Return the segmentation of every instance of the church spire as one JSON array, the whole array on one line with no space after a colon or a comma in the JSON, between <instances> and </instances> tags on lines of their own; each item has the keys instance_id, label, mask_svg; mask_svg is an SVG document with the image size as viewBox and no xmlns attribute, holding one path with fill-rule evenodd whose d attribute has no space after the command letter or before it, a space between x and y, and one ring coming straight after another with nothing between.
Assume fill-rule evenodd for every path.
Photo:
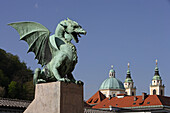
<instances>
[{"instance_id":1,"label":"church spire","mask_svg":"<svg viewBox=\"0 0 170 113\"><path fill-rule=\"evenodd\" d=\"M155 73L152 79L152 81L150 87L150 95L160 95L164 96L164 90L165 86L163 84L162 86L162 81L161 77L159 73L158 62L156 58L156 62Z\"/></svg>"},{"instance_id":2,"label":"church spire","mask_svg":"<svg viewBox=\"0 0 170 113\"><path fill-rule=\"evenodd\" d=\"M131 78L130 69L129 70L130 66L130 63L128 63L128 67L126 79L129 78Z\"/></svg>"},{"instance_id":3,"label":"church spire","mask_svg":"<svg viewBox=\"0 0 170 113\"><path fill-rule=\"evenodd\" d=\"M155 72L154 76L160 76L159 73L158 62L156 58L156 63Z\"/></svg>"},{"instance_id":4,"label":"church spire","mask_svg":"<svg viewBox=\"0 0 170 113\"><path fill-rule=\"evenodd\" d=\"M130 63L128 63L128 68L126 76L125 82L133 82L132 78L131 77L130 68L129 70L130 66Z\"/></svg>"},{"instance_id":5,"label":"church spire","mask_svg":"<svg viewBox=\"0 0 170 113\"><path fill-rule=\"evenodd\" d=\"M134 83L131 77L130 68L130 63L128 63L128 67L125 81L124 83L125 91L127 95L132 95L132 96L136 95L136 87L134 87Z\"/></svg>"}]
</instances>

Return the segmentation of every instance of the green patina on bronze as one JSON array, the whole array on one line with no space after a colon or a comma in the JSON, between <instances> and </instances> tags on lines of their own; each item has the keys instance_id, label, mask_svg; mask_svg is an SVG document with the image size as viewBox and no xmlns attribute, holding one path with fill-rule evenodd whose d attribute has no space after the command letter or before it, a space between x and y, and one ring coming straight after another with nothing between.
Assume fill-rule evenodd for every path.
<instances>
[{"instance_id":1,"label":"green patina on bronze","mask_svg":"<svg viewBox=\"0 0 170 113\"><path fill-rule=\"evenodd\" d=\"M157 64L156 64L154 77L153 78L152 80L162 80L160 75L159 72L159 68L157 66Z\"/></svg>"},{"instance_id":2,"label":"green patina on bronze","mask_svg":"<svg viewBox=\"0 0 170 113\"><path fill-rule=\"evenodd\" d=\"M86 35L86 31L76 22L69 19L60 22L57 27L55 31L55 34L50 36L50 32L47 28L40 24L35 22L22 22L12 23L8 24L17 30L20 36L20 40L23 40L27 42L29 46L28 52L34 52L35 56L35 59L37 59L39 64L40 64L44 67L42 70L39 68L36 69L33 78L34 84L45 82L61 81L68 82L72 82L78 84L83 84L83 82L75 80L72 74L73 69L74 70L75 66L77 63L77 54L76 47L70 42L73 38L77 44L79 42L78 37L81 37L80 34Z\"/></svg>"}]
</instances>

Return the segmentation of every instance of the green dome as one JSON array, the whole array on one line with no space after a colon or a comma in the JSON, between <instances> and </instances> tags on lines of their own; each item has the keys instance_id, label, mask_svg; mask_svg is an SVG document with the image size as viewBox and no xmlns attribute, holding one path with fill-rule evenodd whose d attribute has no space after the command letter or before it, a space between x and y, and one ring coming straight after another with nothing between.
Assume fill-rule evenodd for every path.
<instances>
[{"instance_id":1,"label":"green dome","mask_svg":"<svg viewBox=\"0 0 170 113\"><path fill-rule=\"evenodd\" d=\"M108 72L112 73L113 72L114 74L115 70L112 69Z\"/></svg>"},{"instance_id":2,"label":"green dome","mask_svg":"<svg viewBox=\"0 0 170 113\"><path fill-rule=\"evenodd\" d=\"M153 79L154 80L161 80L161 78L159 74L159 67L158 69L157 64L155 68L155 73Z\"/></svg>"},{"instance_id":3,"label":"green dome","mask_svg":"<svg viewBox=\"0 0 170 113\"><path fill-rule=\"evenodd\" d=\"M126 82L132 82L134 81L130 78L126 78L125 81Z\"/></svg>"},{"instance_id":4,"label":"green dome","mask_svg":"<svg viewBox=\"0 0 170 113\"><path fill-rule=\"evenodd\" d=\"M153 80L161 80L161 77L159 75L155 75L153 78Z\"/></svg>"},{"instance_id":5,"label":"green dome","mask_svg":"<svg viewBox=\"0 0 170 113\"><path fill-rule=\"evenodd\" d=\"M104 81L103 82L101 86L100 85L100 89L125 89L123 83L119 80L113 77L110 77L108 78Z\"/></svg>"}]
</instances>

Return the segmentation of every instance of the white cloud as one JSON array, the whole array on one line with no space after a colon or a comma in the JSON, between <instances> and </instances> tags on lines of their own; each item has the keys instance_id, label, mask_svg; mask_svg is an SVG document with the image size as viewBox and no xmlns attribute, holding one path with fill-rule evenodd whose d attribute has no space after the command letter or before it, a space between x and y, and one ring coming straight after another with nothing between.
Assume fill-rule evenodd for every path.
<instances>
[{"instance_id":1,"label":"white cloud","mask_svg":"<svg viewBox=\"0 0 170 113\"><path fill-rule=\"evenodd\" d=\"M33 6L36 8L38 8L38 3L37 3Z\"/></svg>"}]
</instances>

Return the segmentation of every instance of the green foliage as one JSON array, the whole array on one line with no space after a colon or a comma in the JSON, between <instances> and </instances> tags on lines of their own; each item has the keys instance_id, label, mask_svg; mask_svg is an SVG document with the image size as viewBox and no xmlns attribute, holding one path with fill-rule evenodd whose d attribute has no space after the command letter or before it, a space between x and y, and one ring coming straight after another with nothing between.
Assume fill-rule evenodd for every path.
<instances>
[{"instance_id":1,"label":"green foliage","mask_svg":"<svg viewBox=\"0 0 170 113\"><path fill-rule=\"evenodd\" d=\"M11 98L16 98L17 96L17 91L18 93L17 89L18 90L17 86L17 82L13 81L11 81L11 83L7 86L9 86L8 91L8 96Z\"/></svg>"},{"instance_id":2,"label":"green foliage","mask_svg":"<svg viewBox=\"0 0 170 113\"><path fill-rule=\"evenodd\" d=\"M9 78L6 76L4 76L3 72L0 68L0 86L7 87L9 83Z\"/></svg>"},{"instance_id":3,"label":"green foliage","mask_svg":"<svg viewBox=\"0 0 170 113\"><path fill-rule=\"evenodd\" d=\"M0 97L3 97L5 94L5 88L4 87L0 87Z\"/></svg>"},{"instance_id":4,"label":"green foliage","mask_svg":"<svg viewBox=\"0 0 170 113\"><path fill-rule=\"evenodd\" d=\"M29 68L27 67L25 62L20 62L19 57L17 55L13 55L10 53L5 53L7 52L1 49L0 50L0 96L3 97L7 97L21 99L27 99L32 100L34 95L34 87L33 84L29 84L27 83L32 82L33 71ZM33 88L30 89L29 87L33 87ZM27 84L26 86L24 85ZM1 93L2 90L2 95ZM27 96L28 94L28 98Z\"/></svg>"},{"instance_id":5,"label":"green foliage","mask_svg":"<svg viewBox=\"0 0 170 113\"><path fill-rule=\"evenodd\" d=\"M32 100L34 97L34 89L33 80L25 83L24 83L23 87L25 94L26 99L28 100Z\"/></svg>"}]
</instances>

